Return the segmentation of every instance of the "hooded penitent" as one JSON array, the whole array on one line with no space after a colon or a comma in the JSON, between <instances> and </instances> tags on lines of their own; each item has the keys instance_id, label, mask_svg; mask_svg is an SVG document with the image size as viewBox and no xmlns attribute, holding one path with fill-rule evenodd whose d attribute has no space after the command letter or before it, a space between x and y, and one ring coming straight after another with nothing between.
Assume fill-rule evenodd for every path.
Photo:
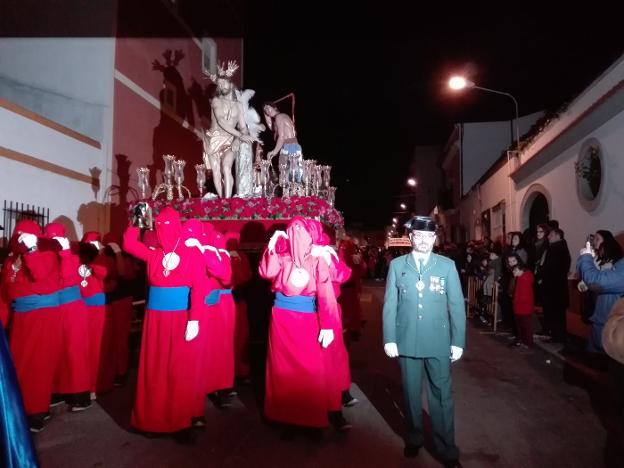
<instances>
[{"instance_id":1,"label":"hooded penitent","mask_svg":"<svg viewBox=\"0 0 624 468\"><path fill-rule=\"evenodd\" d=\"M26 247L22 244L18 242L19 236L24 233L33 234L39 237L42 235L41 229L39 225L35 222L31 220L22 220L17 222L14 229L13 234L10 240L10 247L11 251L15 254L22 253L26 252Z\"/></svg>"},{"instance_id":2,"label":"hooded penitent","mask_svg":"<svg viewBox=\"0 0 624 468\"><path fill-rule=\"evenodd\" d=\"M167 253L174 251L181 242L182 232L180 217L177 211L170 207L166 207L155 217L155 228L160 247Z\"/></svg>"}]
</instances>

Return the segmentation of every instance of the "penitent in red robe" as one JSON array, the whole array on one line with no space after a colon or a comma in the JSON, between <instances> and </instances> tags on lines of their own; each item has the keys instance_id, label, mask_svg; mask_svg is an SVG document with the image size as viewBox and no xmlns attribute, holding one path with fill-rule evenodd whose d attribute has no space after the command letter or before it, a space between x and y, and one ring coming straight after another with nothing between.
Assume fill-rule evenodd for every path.
<instances>
[{"instance_id":1,"label":"penitent in red robe","mask_svg":"<svg viewBox=\"0 0 624 468\"><path fill-rule=\"evenodd\" d=\"M10 346L24 402L26 415L42 414L48 411L51 398L53 383L61 352L61 324L58 299L58 291L60 283L59 263L55 252L47 251L37 251L26 253L18 251L17 237L22 233L41 235L40 227L31 220L23 220L16 224L12 241L12 255L4 262L2 274L2 283L12 304L12 312L10 338Z\"/></svg>"},{"instance_id":2,"label":"penitent in red robe","mask_svg":"<svg viewBox=\"0 0 624 468\"><path fill-rule=\"evenodd\" d=\"M209 277L208 295L204 303L208 306L207 318L208 322L208 332L206 358L208 363L206 393L212 393L216 391L232 388L234 384L234 368L235 364L234 351L234 338L236 311L231 291L232 271L231 260L229 254L225 249L224 235L214 229L206 231L208 244L219 250L221 260L219 269L214 271ZM214 254L211 250L206 250L204 254L207 266Z\"/></svg>"},{"instance_id":3,"label":"penitent in red robe","mask_svg":"<svg viewBox=\"0 0 624 468\"><path fill-rule=\"evenodd\" d=\"M334 329L334 343L322 352L327 381L328 401L328 410L333 411L340 411L342 407L342 391L350 389L351 381L348 352L344 342L342 326L342 311L338 304L338 320ZM351 269L343 262L339 260L337 255L329 245L329 237L323 233L322 225L317 220L307 220L314 244L312 251L318 255L322 252L321 259L328 263L331 281L336 299L340 296L341 289L340 285L346 282L351 277Z\"/></svg>"},{"instance_id":4,"label":"penitent in red robe","mask_svg":"<svg viewBox=\"0 0 624 468\"><path fill-rule=\"evenodd\" d=\"M53 389L54 393L65 394L76 394L90 391L90 369L88 356L89 348L88 321L89 316L87 308L81 297L79 284L82 278L78 275L79 257L68 249L59 251L61 283L59 293L60 304L59 309L59 320L61 324L62 334L61 356L56 375ZM56 237L65 237L65 227L59 223L51 223L45 226L44 235L49 239Z\"/></svg>"},{"instance_id":5,"label":"penitent in red robe","mask_svg":"<svg viewBox=\"0 0 624 468\"><path fill-rule=\"evenodd\" d=\"M209 351L213 342L214 329L212 316L218 311L218 304L211 306L205 303L207 297L211 292L219 289L218 278L224 278L229 277L230 273L229 265L212 249L208 249L203 255L199 250L191 249L196 255L197 263L205 266L204 274L193 289L192 302L199 304L194 318L199 321L199 334L194 342L195 346L193 353L198 362L196 368L196 389L195 394L196 406L192 417L204 417L205 401L209 381L221 364L219 357L212 356ZM203 230L211 231L212 227L196 219L189 219L183 223L183 236L184 240L192 238L197 240L203 245L208 245L208 237Z\"/></svg>"},{"instance_id":6,"label":"penitent in red robe","mask_svg":"<svg viewBox=\"0 0 624 468\"><path fill-rule=\"evenodd\" d=\"M234 338L235 366L235 375L238 377L247 377L250 372L249 339L249 325L247 311L247 303L242 294L241 289L251 278L252 274L249 261L245 253L239 249L239 244L240 234L236 232L227 232L225 236L227 248L230 254L232 269L232 278L233 296L236 308L236 314Z\"/></svg>"},{"instance_id":7,"label":"penitent in red robe","mask_svg":"<svg viewBox=\"0 0 624 468\"><path fill-rule=\"evenodd\" d=\"M198 358L196 354L196 343L184 340L188 320L196 320L196 309L190 301L192 287L197 287L203 273L203 265L196 261L195 249L191 250L184 245L179 214L168 206L160 212L154 221L159 244L155 249L150 249L138 239L140 229L129 226L124 234L124 249L132 255L146 262L148 283L150 287L144 320L135 400L132 416L132 425L141 431L157 433L170 433L189 428L196 409L197 373Z\"/></svg>"},{"instance_id":8,"label":"penitent in red robe","mask_svg":"<svg viewBox=\"0 0 624 468\"><path fill-rule=\"evenodd\" d=\"M276 293L276 305L272 308L267 359L266 378L265 416L269 419L285 423L314 427L325 427L328 423L327 389L322 351L318 338L320 329L336 329L338 312L328 266L323 259L310 255L312 240L305 221L301 218L294 218L287 229L289 252L280 253L266 249L259 265L259 272L261 276L272 281L272 288ZM293 280L294 269L304 269L310 277L305 285ZM312 298L317 302L311 313L308 308L295 303L303 302L306 306ZM283 306L278 305L278 298L282 301ZM289 301L293 302L293 306L288 306Z\"/></svg>"}]
</instances>

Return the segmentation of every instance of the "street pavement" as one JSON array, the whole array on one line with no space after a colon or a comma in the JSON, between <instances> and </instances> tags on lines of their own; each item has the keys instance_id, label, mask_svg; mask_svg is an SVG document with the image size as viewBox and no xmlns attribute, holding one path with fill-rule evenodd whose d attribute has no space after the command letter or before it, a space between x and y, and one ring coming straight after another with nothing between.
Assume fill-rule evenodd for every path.
<instances>
[{"instance_id":1,"label":"street pavement","mask_svg":"<svg viewBox=\"0 0 624 468\"><path fill-rule=\"evenodd\" d=\"M237 386L238 394L229 410L217 410L207 399L206 412L208 423L192 445L182 445L169 438L150 439L129 430L129 418L134 389L133 378L126 387L100 397L94 407L82 413L72 414L64 407L54 407L52 420L46 430L34 436L42 468L135 467L256 467L261 468L354 467L441 467L431 452L431 439L415 460L403 458L403 429L402 394L398 364L384 355L381 334L381 313L384 284L371 282L364 287L362 301L366 323L362 337L349 343L353 382L352 392L361 402L343 412L354 428L344 435L328 428L320 440L307 434L286 438L278 429L261 418L262 363L264 359L264 342L252 342L254 377L252 384ZM464 467L557 467L583 468L623 466L621 423L615 418L606 375L541 349L527 351L509 347L505 336L488 334L476 324L467 326L467 345L463 358L453 365L456 439ZM429 419L424 411L425 427Z\"/></svg>"}]
</instances>

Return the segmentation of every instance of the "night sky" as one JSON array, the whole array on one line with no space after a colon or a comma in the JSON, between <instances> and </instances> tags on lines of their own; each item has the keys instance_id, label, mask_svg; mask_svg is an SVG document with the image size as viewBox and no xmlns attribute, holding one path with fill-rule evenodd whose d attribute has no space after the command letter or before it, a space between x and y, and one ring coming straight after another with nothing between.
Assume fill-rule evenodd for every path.
<instances>
[{"instance_id":1,"label":"night sky","mask_svg":"<svg viewBox=\"0 0 624 468\"><path fill-rule=\"evenodd\" d=\"M291 92L296 94L298 135L305 156L333 166L333 182L338 187L337 206L344 212L347 224L359 223L368 228L380 228L387 224L396 203L395 195L406 192L405 181L415 145L443 145L449 137L453 123L463 121L509 120L514 116L513 102L508 98L476 90L453 95L446 89L446 81L452 72L463 72L478 85L511 93L518 100L521 115L543 110L554 110L581 91L607 68L624 50L624 43L617 20L595 4L593 11L531 9L519 3L499 2L496 9L482 10L469 1L470 7L456 8L449 2L439 3L444 11L409 10L403 5L417 2L358 2L349 10L340 11L340 2L313 2L314 7L295 13L292 7L305 2L292 2L288 8L281 1L248 3L245 12L245 59L244 70L245 86L257 90L256 105ZM267 144L272 149L271 135L264 133ZM502 4L518 11L502 11Z\"/></svg>"}]
</instances>

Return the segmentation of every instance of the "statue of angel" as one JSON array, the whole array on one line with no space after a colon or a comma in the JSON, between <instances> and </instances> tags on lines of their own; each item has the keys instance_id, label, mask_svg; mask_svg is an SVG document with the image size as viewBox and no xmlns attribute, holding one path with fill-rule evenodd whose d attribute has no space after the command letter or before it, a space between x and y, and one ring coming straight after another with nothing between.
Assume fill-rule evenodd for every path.
<instances>
[{"instance_id":1,"label":"statue of angel","mask_svg":"<svg viewBox=\"0 0 624 468\"><path fill-rule=\"evenodd\" d=\"M236 196L241 197L248 197L253 195L253 152L252 143L242 142L240 146L240 150L235 162L236 186ZM265 131L265 126L261 123L261 119L258 113L254 108L250 106L249 102L255 94L254 90L248 89L243 91L235 90L237 101L241 104L243 115L249 135L256 144L260 145L258 137L260 132Z\"/></svg>"}]
</instances>

